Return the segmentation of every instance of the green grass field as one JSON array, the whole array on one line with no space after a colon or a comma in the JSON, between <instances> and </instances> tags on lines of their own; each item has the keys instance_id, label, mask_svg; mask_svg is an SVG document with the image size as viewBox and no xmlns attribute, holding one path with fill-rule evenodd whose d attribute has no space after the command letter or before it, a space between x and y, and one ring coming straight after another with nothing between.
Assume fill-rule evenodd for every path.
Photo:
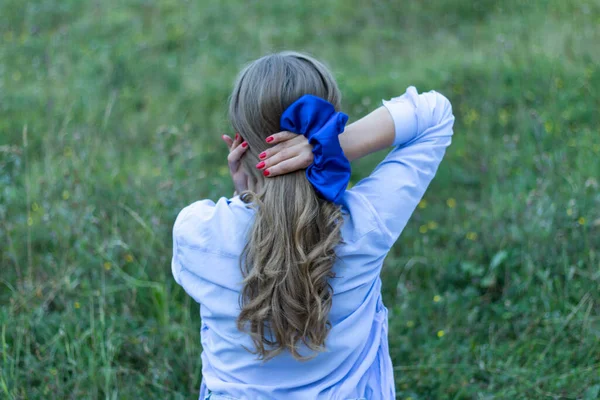
<instances>
[{"instance_id":1,"label":"green grass field","mask_svg":"<svg viewBox=\"0 0 600 400\"><path fill-rule=\"evenodd\" d=\"M233 192L219 135L231 132L226 115L227 100L235 75L243 64L273 50L305 50L328 63L340 82L344 109L354 120L414 84L420 91L437 89L452 101L456 118L454 142L422 203L387 259L382 274L385 302L390 311L390 341L398 399L597 399L600 386L600 0L479 1L381 1L271 2L155 0L0 0L0 399L197 399L201 374L198 308L173 281L170 270L172 224L179 210L196 199L228 196ZM376 154L353 165L353 182L369 173L384 154Z\"/></svg>"}]
</instances>

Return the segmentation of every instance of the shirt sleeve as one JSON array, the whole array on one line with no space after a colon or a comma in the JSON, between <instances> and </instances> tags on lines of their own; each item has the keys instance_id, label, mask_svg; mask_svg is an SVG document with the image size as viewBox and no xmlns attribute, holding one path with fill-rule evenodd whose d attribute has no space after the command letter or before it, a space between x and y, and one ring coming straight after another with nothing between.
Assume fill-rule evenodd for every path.
<instances>
[{"instance_id":1,"label":"shirt sleeve","mask_svg":"<svg viewBox=\"0 0 600 400\"><path fill-rule=\"evenodd\" d=\"M447 148L451 142L454 119L450 102L442 95L434 91L418 94L414 87L409 87L402 96L383 102L393 118L395 129L394 148L369 177L362 180L349 190L364 197L375 215L385 240L386 247L390 248L398 238L434 176Z\"/></svg>"},{"instance_id":2,"label":"shirt sleeve","mask_svg":"<svg viewBox=\"0 0 600 400\"><path fill-rule=\"evenodd\" d=\"M173 254L171 264L171 268L174 279L179 285L184 286L181 277L181 273L184 268L183 262L185 258L184 253L185 248L191 245L182 239L188 238L187 242L193 241L192 248L201 248L203 244L202 240L205 235L201 235L204 223L212 217L215 204L209 200L202 200L194 203L186 207L180 211L175 221L172 232L173 246Z\"/></svg>"},{"instance_id":3,"label":"shirt sleeve","mask_svg":"<svg viewBox=\"0 0 600 400\"><path fill-rule=\"evenodd\" d=\"M189 213L189 207L183 209L178 215L174 224L172 233L173 245L173 254L171 264L172 273L175 280L177 284L182 285L180 277L182 267L180 257L179 258L180 248L178 240L179 231L183 222L186 218Z\"/></svg>"}]
</instances>

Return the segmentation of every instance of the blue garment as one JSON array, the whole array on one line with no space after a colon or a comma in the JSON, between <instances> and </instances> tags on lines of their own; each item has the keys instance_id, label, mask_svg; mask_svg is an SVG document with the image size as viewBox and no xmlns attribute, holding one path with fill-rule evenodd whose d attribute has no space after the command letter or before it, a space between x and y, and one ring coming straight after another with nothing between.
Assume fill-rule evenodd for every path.
<instances>
[{"instance_id":1,"label":"blue garment","mask_svg":"<svg viewBox=\"0 0 600 400\"><path fill-rule=\"evenodd\" d=\"M403 96L384 103L393 117L396 130L395 147L379 165L372 174L344 193L341 202L344 218L342 229L344 243L335 248L338 258L333 267L336 277L330 281L334 295L329 317L332 327L326 342L326 351L305 362L297 361L286 351L263 363L243 347L254 348L251 339L236 327L242 278L239 266L239 259L255 212L237 197L231 199L221 198L216 204L209 200L198 201L182 210L175 223L173 232L174 248L172 271L175 279L200 306L203 380L199 398L204 399L210 389L214 394L236 399L285 399L289 400L366 398L370 400L395 399L393 369L388 347L388 312L382 302L380 273L384 259L399 236L435 174L446 148L450 144L454 119L450 104L446 98L434 91L418 95L414 87L410 87Z\"/></svg>"},{"instance_id":2,"label":"blue garment","mask_svg":"<svg viewBox=\"0 0 600 400\"><path fill-rule=\"evenodd\" d=\"M282 115L280 122L281 129L295 133L304 135L313 147L313 162L306 170L306 177L313 186L318 194L325 199L338 204L349 182L351 173L351 166L340 145L338 135L342 133L348 118L347 114L336 112L333 105L325 100L313 95L304 95L287 108Z\"/></svg>"}]
</instances>

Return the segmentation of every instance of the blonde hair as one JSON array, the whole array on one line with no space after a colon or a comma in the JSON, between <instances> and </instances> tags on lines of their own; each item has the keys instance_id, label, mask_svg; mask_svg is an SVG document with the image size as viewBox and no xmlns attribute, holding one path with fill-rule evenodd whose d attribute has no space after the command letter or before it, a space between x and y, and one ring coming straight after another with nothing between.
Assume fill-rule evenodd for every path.
<instances>
[{"instance_id":1,"label":"blonde hair","mask_svg":"<svg viewBox=\"0 0 600 400\"><path fill-rule=\"evenodd\" d=\"M250 144L242 162L246 171L258 185L241 195L242 200L256 209L255 219L240 261L244 278L240 301L241 311L237 321L238 328L249 333L255 346L255 353L265 361L287 349L296 359L303 360L311 358L324 349L324 345L331 326L328 319L333 294L329 281L334 275L332 268L335 261L334 248L342 241L340 232L342 220L340 207L318 197L302 170L271 178L265 178L255 166L259 161L258 155L269 147L264 139L280 130L280 118L285 109L304 94L311 94L327 100L339 111L341 95L332 74L322 63L306 55L294 52L283 52L263 57L249 64L239 75L230 100L229 115L233 128ZM311 354L300 354L300 344L306 345Z\"/></svg>"}]
</instances>

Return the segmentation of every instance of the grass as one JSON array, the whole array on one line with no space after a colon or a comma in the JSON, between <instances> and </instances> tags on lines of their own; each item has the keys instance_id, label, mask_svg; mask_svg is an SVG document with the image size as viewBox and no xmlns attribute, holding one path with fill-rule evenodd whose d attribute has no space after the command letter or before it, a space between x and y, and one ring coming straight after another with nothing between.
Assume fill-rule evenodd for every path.
<instances>
[{"instance_id":1,"label":"grass","mask_svg":"<svg viewBox=\"0 0 600 400\"><path fill-rule=\"evenodd\" d=\"M87 2L76 0L2 0L0 8L0 196L0 397L10 399L62 399L197 398L201 374L198 308L173 281L170 273L171 227L178 210L199 198L215 198L232 193L219 134L230 131L226 118L226 102L236 73L244 63L272 50L293 49L307 51L329 63L339 80L345 109L353 120L377 106L380 99L399 95L412 83L421 91L436 89L451 99L457 119L454 140L440 171L388 259L382 272L385 302L390 311L390 341L398 399L596 399L600 392L600 114L600 4L599 0L563 1L381 1L275 2L142 0ZM383 154L377 154L353 165L353 181L369 173Z\"/></svg>"}]
</instances>

